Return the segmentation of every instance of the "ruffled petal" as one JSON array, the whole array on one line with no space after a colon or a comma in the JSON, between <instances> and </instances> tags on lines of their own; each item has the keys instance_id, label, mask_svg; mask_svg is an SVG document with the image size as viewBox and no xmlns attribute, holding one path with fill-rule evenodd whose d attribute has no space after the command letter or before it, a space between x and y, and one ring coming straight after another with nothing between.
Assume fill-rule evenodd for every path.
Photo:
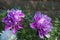
<instances>
[{"instance_id":1,"label":"ruffled petal","mask_svg":"<svg viewBox=\"0 0 60 40\"><path fill-rule=\"evenodd\" d=\"M51 36L48 34L43 34L48 38Z\"/></svg>"},{"instance_id":2,"label":"ruffled petal","mask_svg":"<svg viewBox=\"0 0 60 40\"><path fill-rule=\"evenodd\" d=\"M40 16L42 16L40 11L37 11L34 17L34 20L37 21L42 17Z\"/></svg>"},{"instance_id":3,"label":"ruffled petal","mask_svg":"<svg viewBox=\"0 0 60 40\"><path fill-rule=\"evenodd\" d=\"M18 25L18 28L20 29L24 28L20 25Z\"/></svg>"},{"instance_id":4,"label":"ruffled petal","mask_svg":"<svg viewBox=\"0 0 60 40\"><path fill-rule=\"evenodd\" d=\"M16 30L17 30L24 28L20 25L15 25Z\"/></svg>"},{"instance_id":5,"label":"ruffled petal","mask_svg":"<svg viewBox=\"0 0 60 40\"><path fill-rule=\"evenodd\" d=\"M11 26L10 25L6 25L5 28L5 30L10 30L11 28Z\"/></svg>"},{"instance_id":6,"label":"ruffled petal","mask_svg":"<svg viewBox=\"0 0 60 40\"><path fill-rule=\"evenodd\" d=\"M12 30L12 31L15 35L17 31L15 27L13 27Z\"/></svg>"},{"instance_id":7,"label":"ruffled petal","mask_svg":"<svg viewBox=\"0 0 60 40\"><path fill-rule=\"evenodd\" d=\"M43 24L45 20L45 18L40 18L42 19L38 20L38 24Z\"/></svg>"},{"instance_id":8,"label":"ruffled petal","mask_svg":"<svg viewBox=\"0 0 60 40\"><path fill-rule=\"evenodd\" d=\"M43 33L42 35L39 31L39 37L43 39L44 38Z\"/></svg>"},{"instance_id":9,"label":"ruffled petal","mask_svg":"<svg viewBox=\"0 0 60 40\"><path fill-rule=\"evenodd\" d=\"M33 29L36 29L36 25L34 21L33 23L30 23L30 27Z\"/></svg>"},{"instance_id":10,"label":"ruffled petal","mask_svg":"<svg viewBox=\"0 0 60 40\"><path fill-rule=\"evenodd\" d=\"M21 16L19 17L23 17L24 19L25 15L23 13L19 15Z\"/></svg>"}]
</instances>

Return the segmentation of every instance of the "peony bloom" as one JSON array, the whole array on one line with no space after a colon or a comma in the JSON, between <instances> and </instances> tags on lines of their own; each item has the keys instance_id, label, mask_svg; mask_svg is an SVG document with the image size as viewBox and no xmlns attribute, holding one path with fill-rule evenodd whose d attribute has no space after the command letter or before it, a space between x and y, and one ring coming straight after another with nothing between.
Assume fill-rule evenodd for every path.
<instances>
[{"instance_id":1,"label":"peony bloom","mask_svg":"<svg viewBox=\"0 0 60 40\"><path fill-rule=\"evenodd\" d=\"M5 30L10 30L11 29L13 33L16 33L17 31L18 30L22 28L23 28L20 24L19 26L19 22L23 21L22 20L22 18L26 17L25 16L22 11L23 10L17 10L19 9L16 10L12 9L7 11L7 15L4 19L3 17L2 23L3 21L6 25L5 26Z\"/></svg>"},{"instance_id":2,"label":"peony bloom","mask_svg":"<svg viewBox=\"0 0 60 40\"><path fill-rule=\"evenodd\" d=\"M7 13L8 13L7 16L10 17L12 17L10 18L18 22L22 20L22 18L26 17L25 16L23 12L21 11L23 10L20 10L16 9L18 10L10 9L12 10L8 10Z\"/></svg>"},{"instance_id":3,"label":"peony bloom","mask_svg":"<svg viewBox=\"0 0 60 40\"><path fill-rule=\"evenodd\" d=\"M11 30L5 30L7 31L2 31L0 38L0 40L17 40L17 38L15 34L13 34Z\"/></svg>"},{"instance_id":4,"label":"peony bloom","mask_svg":"<svg viewBox=\"0 0 60 40\"><path fill-rule=\"evenodd\" d=\"M52 28L51 18L46 15L41 14L41 12L39 11L37 11L33 19L35 21L31 23L30 22L30 27L33 29L37 29L38 33L39 33L39 37L42 38L44 38L45 35L48 39L50 37L49 32L51 32Z\"/></svg>"}]
</instances>

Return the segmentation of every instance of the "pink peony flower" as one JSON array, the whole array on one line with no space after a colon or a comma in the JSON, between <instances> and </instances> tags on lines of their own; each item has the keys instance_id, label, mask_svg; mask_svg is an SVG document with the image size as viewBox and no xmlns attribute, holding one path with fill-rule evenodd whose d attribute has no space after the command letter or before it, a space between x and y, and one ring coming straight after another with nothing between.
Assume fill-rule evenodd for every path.
<instances>
[{"instance_id":1,"label":"pink peony flower","mask_svg":"<svg viewBox=\"0 0 60 40\"><path fill-rule=\"evenodd\" d=\"M30 23L30 27L33 29L37 29L38 33L39 33L39 37L42 38L44 38L45 35L48 39L50 37L49 32L51 32L52 28L51 18L46 15L41 14L40 10L39 12L38 10L35 14L34 19L33 17L34 22Z\"/></svg>"},{"instance_id":2,"label":"pink peony flower","mask_svg":"<svg viewBox=\"0 0 60 40\"><path fill-rule=\"evenodd\" d=\"M19 26L19 22L23 20L21 19L25 17L25 16L23 12L21 11L23 10L17 10L19 9L16 10L12 9L7 11L7 15L4 19L3 17L2 23L3 21L6 25L5 26L5 30L10 30L11 29L13 33L16 33L17 31L18 30L22 28L23 28L20 24Z\"/></svg>"}]
</instances>

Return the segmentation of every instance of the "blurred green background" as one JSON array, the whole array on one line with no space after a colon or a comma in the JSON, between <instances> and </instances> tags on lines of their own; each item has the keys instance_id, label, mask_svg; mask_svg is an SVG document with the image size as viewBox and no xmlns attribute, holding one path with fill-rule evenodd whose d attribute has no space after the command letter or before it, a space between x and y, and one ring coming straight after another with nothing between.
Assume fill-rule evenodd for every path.
<instances>
[{"instance_id":1,"label":"blurred green background","mask_svg":"<svg viewBox=\"0 0 60 40\"><path fill-rule=\"evenodd\" d=\"M4 30L5 25L2 23L2 18L4 18L6 15L7 14L7 10L10 9L14 8L14 9L21 9L26 14L26 17L24 18L24 21L21 23L24 24L24 28L18 31L17 36L18 39L17 40L60 40L60 0L0 0L0 32L2 32L2 30ZM31 29L29 25L30 22L34 21L32 20L32 17L34 16L34 14L36 11L41 11L43 14L46 14L52 18L53 28L52 32L50 33L51 37L48 39L47 38L41 39L38 37L38 35L37 35L37 30L33 30L33 29ZM23 23L24 22L24 23Z\"/></svg>"}]
</instances>

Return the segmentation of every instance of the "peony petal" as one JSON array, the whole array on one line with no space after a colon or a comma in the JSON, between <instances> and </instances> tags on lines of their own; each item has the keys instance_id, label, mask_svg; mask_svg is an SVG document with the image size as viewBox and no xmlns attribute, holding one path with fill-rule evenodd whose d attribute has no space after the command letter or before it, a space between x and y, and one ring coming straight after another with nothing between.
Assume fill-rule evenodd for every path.
<instances>
[{"instance_id":1,"label":"peony petal","mask_svg":"<svg viewBox=\"0 0 60 40\"><path fill-rule=\"evenodd\" d=\"M15 29L18 30L24 28L20 25L15 25Z\"/></svg>"},{"instance_id":2,"label":"peony petal","mask_svg":"<svg viewBox=\"0 0 60 40\"><path fill-rule=\"evenodd\" d=\"M22 13L21 15L20 13L20 17L24 17L26 16Z\"/></svg>"},{"instance_id":3,"label":"peony petal","mask_svg":"<svg viewBox=\"0 0 60 40\"><path fill-rule=\"evenodd\" d=\"M34 17L34 20L38 21L41 17L41 12L39 11L37 11Z\"/></svg>"},{"instance_id":4,"label":"peony petal","mask_svg":"<svg viewBox=\"0 0 60 40\"><path fill-rule=\"evenodd\" d=\"M12 31L15 35L17 31L15 27L13 29L12 27Z\"/></svg>"},{"instance_id":5,"label":"peony petal","mask_svg":"<svg viewBox=\"0 0 60 40\"><path fill-rule=\"evenodd\" d=\"M30 23L30 27L33 29L36 29L36 25L34 21L33 23Z\"/></svg>"},{"instance_id":6,"label":"peony petal","mask_svg":"<svg viewBox=\"0 0 60 40\"><path fill-rule=\"evenodd\" d=\"M10 25L6 25L5 28L5 30L10 30L11 28L11 26Z\"/></svg>"},{"instance_id":7,"label":"peony petal","mask_svg":"<svg viewBox=\"0 0 60 40\"><path fill-rule=\"evenodd\" d=\"M18 25L18 28L21 29L24 27Z\"/></svg>"},{"instance_id":8,"label":"peony petal","mask_svg":"<svg viewBox=\"0 0 60 40\"><path fill-rule=\"evenodd\" d=\"M45 18L41 18L38 22L39 24L43 24L45 20Z\"/></svg>"},{"instance_id":9,"label":"peony petal","mask_svg":"<svg viewBox=\"0 0 60 40\"><path fill-rule=\"evenodd\" d=\"M17 8L16 13L21 14L22 12L22 10L18 10Z\"/></svg>"},{"instance_id":10,"label":"peony petal","mask_svg":"<svg viewBox=\"0 0 60 40\"><path fill-rule=\"evenodd\" d=\"M44 38L43 33L42 35L39 31L39 37L43 39Z\"/></svg>"},{"instance_id":11,"label":"peony petal","mask_svg":"<svg viewBox=\"0 0 60 40\"><path fill-rule=\"evenodd\" d=\"M48 34L43 34L48 38L51 36Z\"/></svg>"}]
</instances>

